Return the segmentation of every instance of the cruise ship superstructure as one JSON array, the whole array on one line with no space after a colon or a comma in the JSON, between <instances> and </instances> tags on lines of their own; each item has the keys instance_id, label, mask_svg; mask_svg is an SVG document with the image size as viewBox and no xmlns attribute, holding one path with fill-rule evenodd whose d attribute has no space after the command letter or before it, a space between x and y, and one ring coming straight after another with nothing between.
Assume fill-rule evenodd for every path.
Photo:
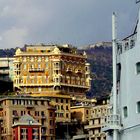
<instances>
[{"instance_id":1,"label":"cruise ship superstructure","mask_svg":"<svg viewBox=\"0 0 140 140\"><path fill-rule=\"evenodd\" d=\"M138 22L134 31L132 34L121 41L117 41L115 34L115 29L116 29L115 25L113 25L114 34L113 37L113 44L114 48L113 57L113 83L112 98L112 103L110 103L109 115L106 118L106 122L103 126L102 130L106 132L107 132L107 140L131 140L135 139L135 140L139 139L140 135L140 23L138 20ZM140 11L139 13L139 18L140 20ZM114 22L113 24L115 24L115 20Z\"/></svg>"}]
</instances>

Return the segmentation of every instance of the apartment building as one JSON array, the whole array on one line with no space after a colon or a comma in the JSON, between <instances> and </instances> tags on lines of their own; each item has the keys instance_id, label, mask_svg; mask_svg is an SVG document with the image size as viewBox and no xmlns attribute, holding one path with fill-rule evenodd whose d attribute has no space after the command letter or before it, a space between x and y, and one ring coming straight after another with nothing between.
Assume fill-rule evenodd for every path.
<instances>
[{"instance_id":1,"label":"apartment building","mask_svg":"<svg viewBox=\"0 0 140 140\"><path fill-rule=\"evenodd\" d=\"M105 119L106 114L107 116L108 110L108 104L109 104L108 100L104 100L103 99L102 104L98 104L91 109L91 117L89 121L89 124L85 126L85 128L88 132L89 136L89 140L106 140L106 133L101 131L102 125L106 120Z\"/></svg>"},{"instance_id":2,"label":"apartment building","mask_svg":"<svg viewBox=\"0 0 140 140\"><path fill-rule=\"evenodd\" d=\"M41 140L41 123L37 122L34 118L27 114L22 116L21 117L18 122L14 123L12 127L13 129L13 140L26 140L24 139L29 140Z\"/></svg>"},{"instance_id":3,"label":"apartment building","mask_svg":"<svg viewBox=\"0 0 140 140\"><path fill-rule=\"evenodd\" d=\"M7 81L13 81L13 75L14 71L13 68L14 70L13 65L14 58L10 58L6 57L7 58L0 58L0 80Z\"/></svg>"},{"instance_id":4,"label":"apartment building","mask_svg":"<svg viewBox=\"0 0 140 140\"><path fill-rule=\"evenodd\" d=\"M91 107L90 106L86 106L80 105L82 106L77 106L71 107L71 116L73 120L73 121L77 121L83 123L87 123L89 119L91 114L90 113Z\"/></svg>"},{"instance_id":5,"label":"apartment building","mask_svg":"<svg viewBox=\"0 0 140 140\"><path fill-rule=\"evenodd\" d=\"M12 129L12 126L15 125L21 120L22 116L29 115L34 118L37 122L41 124L41 140L54 140L55 138L55 108L50 105L50 101L47 99L32 97L14 96L10 96L12 97L4 97L0 99L0 134L1 140L13 140L13 136L14 136Z\"/></svg>"},{"instance_id":6,"label":"apartment building","mask_svg":"<svg viewBox=\"0 0 140 140\"><path fill-rule=\"evenodd\" d=\"M71 115L72 121L76 121L84 124L84 123L86 124L89 120L91 117L91 110L95 105L97 101L96 99L92 99L82 98L83 99L76 98L78 99L74 98L73 98L71 102L72 106L71 107Z\"/></svg>"},{"instance_id":7,"label":"apartment building","mask_svg":"<svg viewBox=\"0 0 140 140\"><path fill-rule=\"evenodd\" d=\"M15 56L14 67L14 71L15 75L14 80L14 86L15 90L20 90L20 93L28 94L32 96L44 96L51 99L54 103L55 104L57 109L56 114L56 118L57 122L65 121L69 122L71 117L70 116L70 101L72 96L81 97L85 96L85 92L90 89L90 80L91 82L90 73L90 65L91 64L87 63L87 57L85 53L81 54L78 53L77 49L73 47L70 45L46 45L42 44L40 45L26 45L25 48L26 48L23 52L21 49L17 49Z\"/></svg>"}]
</instances>

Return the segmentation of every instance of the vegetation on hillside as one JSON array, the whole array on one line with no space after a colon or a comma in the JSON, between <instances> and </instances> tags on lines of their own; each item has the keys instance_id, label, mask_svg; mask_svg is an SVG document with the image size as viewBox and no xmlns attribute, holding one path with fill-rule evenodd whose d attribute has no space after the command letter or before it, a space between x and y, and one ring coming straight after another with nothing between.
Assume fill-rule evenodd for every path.
<instances>
[{"instance_id":1,"label":"vegetation on hillside","mask_svg":"<svg viewBox=\"0 0 140 140\"><path fill-rule=\"evenodd\" d=\"M85 51L87 54L89 63L91 64L91 69L92 75L91 73L92 79L92 87L90 91L91 92L88 92L87 96L92 97L103 97L110 94L112 86L112 49L111 47L107 47L99 46L101 47L87 48L83 50L79 50L81 51Z\"/></svg>"}]
</instances>

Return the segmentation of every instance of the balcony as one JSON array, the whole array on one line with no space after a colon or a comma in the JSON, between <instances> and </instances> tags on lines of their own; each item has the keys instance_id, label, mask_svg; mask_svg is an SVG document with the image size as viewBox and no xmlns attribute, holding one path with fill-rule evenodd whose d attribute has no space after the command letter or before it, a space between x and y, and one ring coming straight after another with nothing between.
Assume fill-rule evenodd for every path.
<instances>
[{"instance_id":1,"label":"balcony","mask_svg":"<svg viewBox=\"0 0 140 140\"><path fill-rule=\"evenodd\" d=\"M105 131L110 131L115 130L113 129L120 130L121 129L120 120L120 115L118 114L114 115L113 114L109 115L105 117L106 121L102 126L101 130L102 128L102 131L107 132Z\"/></svg>"},{"instance_id":2,"label":"balcony","mask_svg":"<svg viewBox=\"0 0 140 140\"><path fill-rule=\"evenodd\" d=\"M94 124L92 125L87 125L83 128L87 129L100 128L101 126L101 124Z\"/></svg>"},{"instance_id":3,"label":"balcony","mask_svg":"<svg viewBox=\"0 0 140 140\"><path fill-rule=\"evenodd\" d=\"M41 115L41 119L46 119L46 116L45 115Z\"/></svg>"},{"instance_id":4,"label":"balcony","mask_svg":"<svg viewBox=\"0 0 140 140\"><path fill-rule=\"evenodd\" d=\"M14 114L13 116L12 114L12 117L18 119L19 117L19 115L18 114Z\"/></svg>"},{"instance_id":5,"label":"balcony","mask_svg":"<svg viewBox=\"0 0 140 140\"><path fill-rule=\"evenodd\" d=\"M62 68L60 66L56 66L55 65L54 70L60 70Z\"/></svg>"},{"instance_id":6,"label":"balcony","mask_svg":"<svg viewBox=\"0 0 140 140\"><path fill-rule=\"evenodd\" d=\"M72 69L71 68L67 68L66 71L67 72L72 72Z\"/></svg>"},{"instance_id":7,"label":"balcony","mask_svg":"<svg viewBox=\"0 0 140 140\"><path fill-rule=\"evenodd\" d=\"M30 67L29 72L44 72L44 69L40 68L31 68Z\"/></svg>"},{"instance_id":8,"label":"balcony","mask_svg":"<svg viewBox=\"0 0 140 140\"><path fill-rule=\"evenodd\" d=\"M5 69L1 70L0 69L0 74L4 75L8 75L9 74L9 70L5 70L7 69L3 70Z\"/></svg>"},{"instance_id":9,"label":"balcony","mask_svg":"<svg viewBox=\"0 0 140 140\"><path fill-rule=\"evenodd\" d=\"M25 106L27 107L25 108L29 109L33 109L34 107L35 106L30 104Z\"/></svg>"}]
</instances>

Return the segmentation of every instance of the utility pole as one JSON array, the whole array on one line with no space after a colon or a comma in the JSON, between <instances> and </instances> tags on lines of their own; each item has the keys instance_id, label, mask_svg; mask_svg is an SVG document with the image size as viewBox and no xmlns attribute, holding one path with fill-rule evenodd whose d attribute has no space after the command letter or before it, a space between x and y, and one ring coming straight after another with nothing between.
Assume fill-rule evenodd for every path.
<instances>
[{"instance_id":1,"label":"utility pole","mask_svg":"<svg viewBox=\"0 0 140 140\"><path fill-rule=\"evenodd\" d=\"M116 30L117 32L116 27L116 15L117 14L113 13L112 18L112 48L113 46L112 50L112 54L113 66L113 116L116 116L117 114L117 80L116 76L117 78L116 67L116 41L117 35ZM115 129L113 131L113 140L118 140L118 131L119 130Z\"/></svg>"}]
</instances>

